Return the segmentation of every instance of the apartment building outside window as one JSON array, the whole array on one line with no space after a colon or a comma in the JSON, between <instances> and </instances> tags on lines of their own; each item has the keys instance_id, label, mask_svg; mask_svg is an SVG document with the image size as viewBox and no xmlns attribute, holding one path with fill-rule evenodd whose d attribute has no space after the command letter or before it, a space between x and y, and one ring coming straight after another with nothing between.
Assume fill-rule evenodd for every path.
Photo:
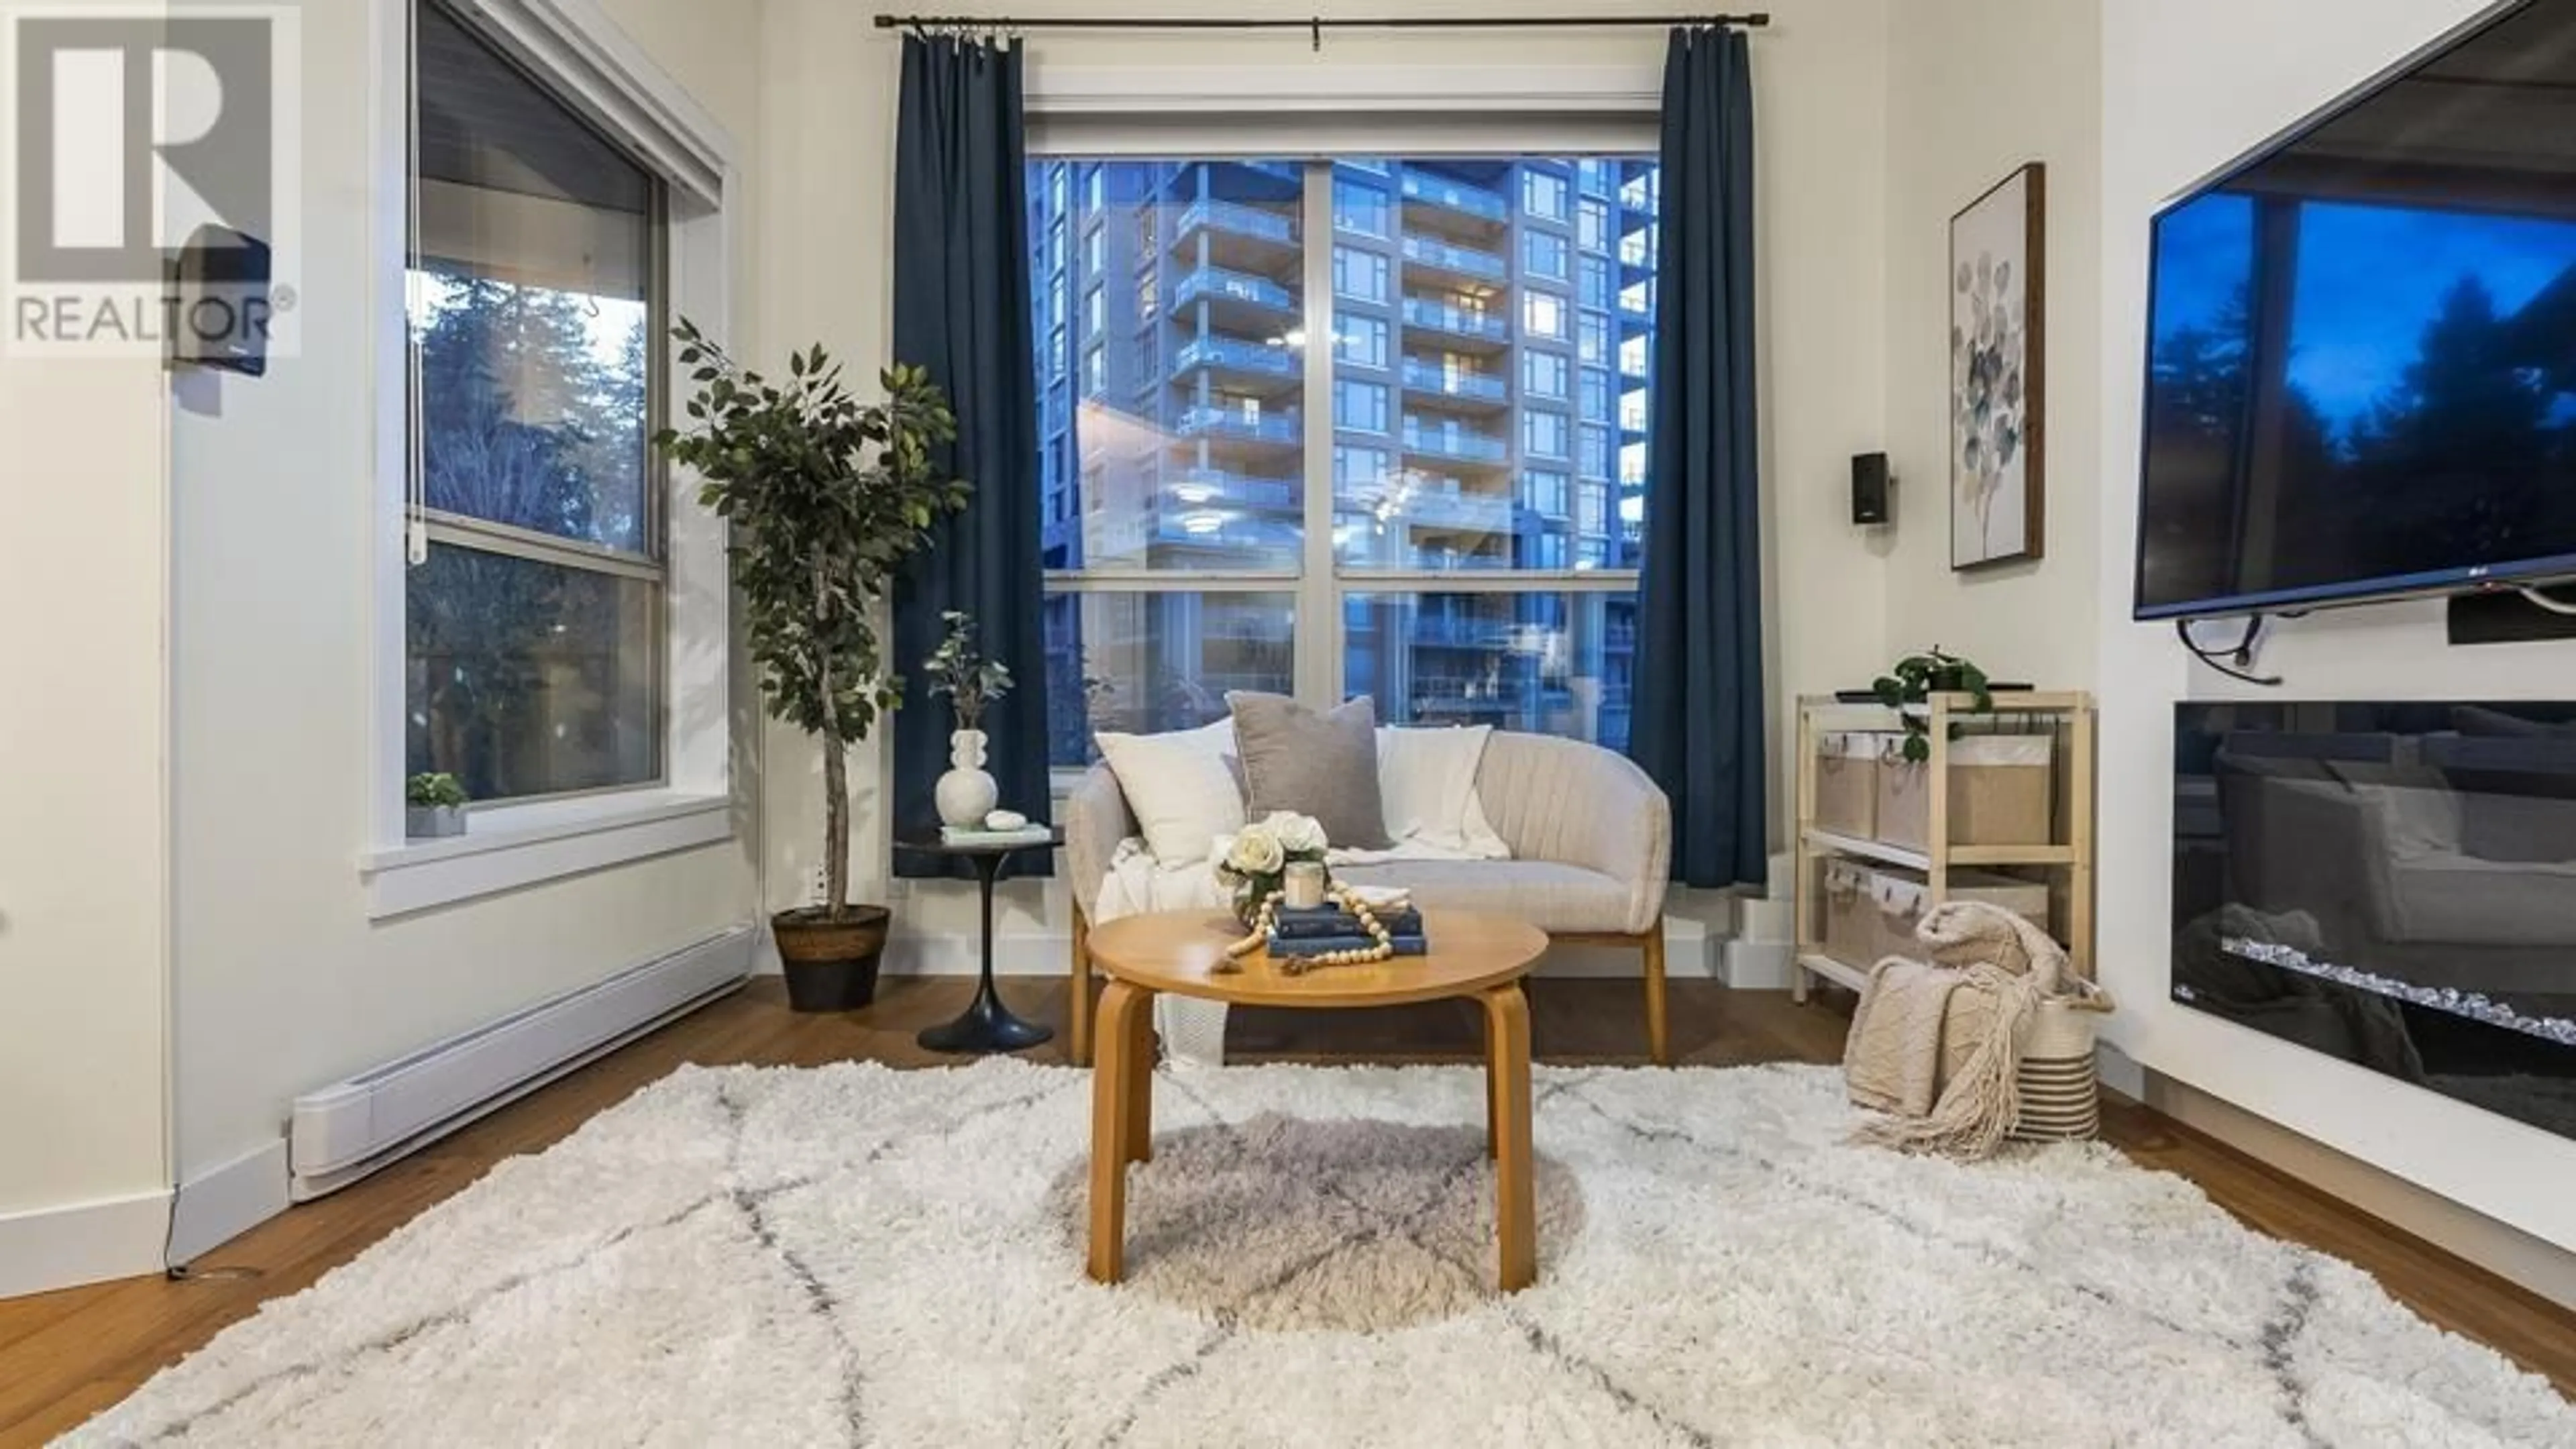
<instances>
[{"instance_id":1,"label":"apartment building outside window","mask_svg":"<svg viewBox=\"0 0 2576 1449\"><path fill-rule=\"evenodd\" d=\"M1385 253L1337 245L1334 250L1335 295L1341 298L1382 304L1389 300L1390 259Z\"/></svg>"},{"instance_id":2,"label":"apartment building outside window","mask_svg":"<svg viewBox=\"0 0 2576 1449\"><path fill-rule=\"evenodd\" d=\"M1568 280L1569 246L1566 237L1546 231L1531 231L1524 235L1524 254L1526 269L1530 275L1561 281Z\"/></svg>"},{"instance_id":3,"label":"apartment building outside window","mask_svg":"<svg viewBox=\"0 0 2576 1449\"><path fill-rule=\"evenodd\" d=\"M1388 193L1379 186L1351 180L1336 180L1334 188L1335 225L1337 229L1381 238L1389 235L1391 212Z\"/></svg>"},{"instance_id":4,"label":"apartment building outside window","mask_svg":"<svg viewBox=\"0 0 2576 1449\"><path fill-rule=\"evenodd\" d=\"M1500 156L1422 158L1033 160L1031 238L1105 219L1112 309L1139 303L1138 340L1085 354L1072 408L1044 422L1042 479L1074 500L1044 509L1052 758L1069 768L1090 758L1092 731L1183 729L1224 715L1227 689L1290 692L1318 705L1368 693L1387 723L1485 723L1625 744L1634 641L1636 540L1643 535L1641 407L1646 370L1615 365L1652 336L1653 314L1578 307L1565 289L1588 261L1627 284L1646 273L1619 260L1621 243L1654 219L1626 203L1651 159ZM1577 482L1577 452L1594 444L1638 447L1635 479ZM1107 178L1073 187L1069 209L1051 178L1065 172Z\"/></svg>"},{"instance_id":5,"label":"apartment building outside window","mask_svg":"<svg viewBox=\"0 0 2576 1449\"><path fill-rule=\"evenodd\" d=\"M1568 395L1568 362L1563 353L1532 351L1525 355L1525 388L1530 397L1563 401Z\"/></svg>"},{"instance_id":6,"label":"apartment building outside window","mask_svg":"<svg viewBox=\"0 0 2576 1449\"><path fill-rule=\"evenodd\" d=\"M1382 369L1388 366L1390 325L1382 319L1354 315L1337 319L1335 325L1336 356L1339 360L1370 368Z\"/></svg>"}]
</instances>

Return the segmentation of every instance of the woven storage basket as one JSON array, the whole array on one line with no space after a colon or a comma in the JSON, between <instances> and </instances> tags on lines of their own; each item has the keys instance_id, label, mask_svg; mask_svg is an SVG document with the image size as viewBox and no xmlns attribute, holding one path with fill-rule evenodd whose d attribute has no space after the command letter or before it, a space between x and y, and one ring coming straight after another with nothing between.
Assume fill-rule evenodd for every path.
<instances>
[{"instance_id":1,"label":"woven storage basket","mask_svg":"<svg viewBox=\"0 0 2576 1449\"><path fill-rule=\"evenodd\" d=\"M2095 1054L2096 1019L2113 1008L2109 993L2093 983L2076 980L2069 994L2044 998L2034 1015L2016 1074L2020 1108L2010 1137L2025 1141L2089 1140L2099 1133L2098 1079Z\"/></svg>"}]
</instances>

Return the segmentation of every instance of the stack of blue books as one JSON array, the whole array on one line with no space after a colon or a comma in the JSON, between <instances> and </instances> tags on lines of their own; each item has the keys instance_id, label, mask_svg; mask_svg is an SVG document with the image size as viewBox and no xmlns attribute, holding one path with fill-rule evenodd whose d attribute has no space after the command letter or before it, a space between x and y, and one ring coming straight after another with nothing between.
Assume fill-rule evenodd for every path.
<instances>
[{"instance_id":1,"label":"stack of blue books","mask_svg":"<svg viewBox=\"0 0 2576 1449\"><path fill-rule=\"evenodd\" d=\"M1273 956L1309 956L1374 948L1376 942L1353 914L1337 905L1300 909L1278 906L1267 947ZM1398 910L1377 912L1378 921L1389 933L1394 953L1400 956L1425 954L1426 946L1419 910L1408 907Z\"/></svg>"}]
</instances>

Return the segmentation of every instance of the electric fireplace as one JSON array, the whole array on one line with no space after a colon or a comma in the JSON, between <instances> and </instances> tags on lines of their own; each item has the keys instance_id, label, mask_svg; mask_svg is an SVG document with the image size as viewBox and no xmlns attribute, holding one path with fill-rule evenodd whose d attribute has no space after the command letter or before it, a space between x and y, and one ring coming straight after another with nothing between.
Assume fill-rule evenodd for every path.
<instances>
[{"instance_id":1,"label":"electric fireplace","mask_svg":"<svg viewBox=\"0 0 2576 1449\"><path fill-rule=\"evenodd\" d=\"M2180 1003L2563 1135L2576 1137L2576 702L2196 702L2177 705L2172 996Z\"/></svg>"}]
</instances>

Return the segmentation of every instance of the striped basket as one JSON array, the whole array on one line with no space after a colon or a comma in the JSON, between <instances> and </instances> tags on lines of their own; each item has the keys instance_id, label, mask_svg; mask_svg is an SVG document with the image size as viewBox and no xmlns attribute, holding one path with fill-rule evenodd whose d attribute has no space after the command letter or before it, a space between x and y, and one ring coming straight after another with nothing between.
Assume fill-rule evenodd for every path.
<instances>
[{"instance_id":1,"label":"striped basket","mask_svg":"<svg viewBox=\"0 0 2576 1449\"><path fill-rule=\"evenodd\" d=\"M2045 998L2035 1014L2017 1071L2020 1111L2010 1135L2015 1140L2038 1142L2088 1140L2099 1134L2098 1080L2095 1053L2096 1019L2113 1008L2109 993L2093 983L2076 980L2070 994Z\"/></svg>"}]
</instances>

